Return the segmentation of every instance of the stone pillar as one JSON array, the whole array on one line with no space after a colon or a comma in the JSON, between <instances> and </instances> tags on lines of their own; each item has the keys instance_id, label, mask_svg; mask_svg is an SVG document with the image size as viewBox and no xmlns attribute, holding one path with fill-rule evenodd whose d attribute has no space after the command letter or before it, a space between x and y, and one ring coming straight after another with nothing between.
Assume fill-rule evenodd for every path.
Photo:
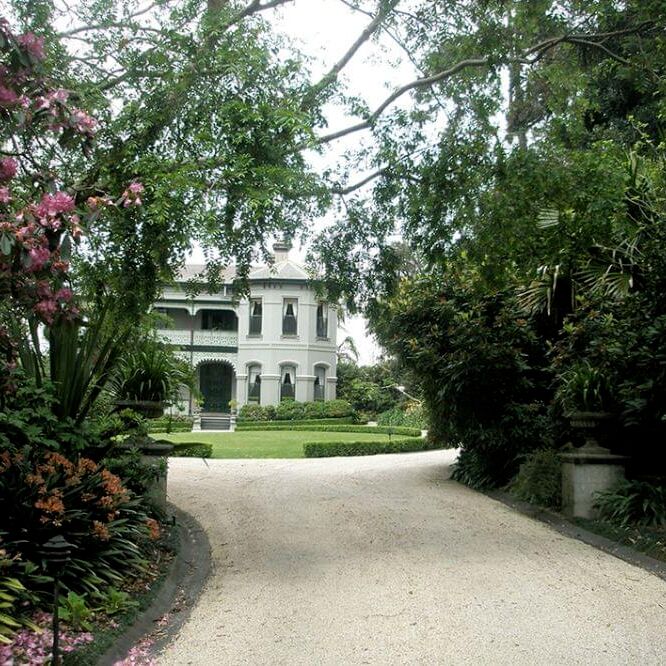
<instances>
[{"instance_id":1,"label":"stone pillar","mask_svg":"<svg viewBox=\"0 0 666 666\"><path fill-rule=\"evenodd\" d=\"M310 402L314 400L314 389L315 375L298 375L296 385L296 400L302 402Z\"/></svg>"},{"instance_id":2,"label":"stone pillar","mask_svg":"<svg viewBox=\"0 0 666 666\"><path fill-rule=\"evenodd\" d=\"M277 405L279 402L279 389L280 375L275 375L261 374L261 406L272 405Z\"/></svg>"},{"instance_id":3,"label":"stone pillar","mask_svg":"<svg viewBox=\"0 0 666 666\"><path fill-rule=\"evenodd\" d=\"M247 403L247 380L248 376L245 374L237 374L236 377L236 394L235 398L239 408Z\"/></svg>"},{"instance_id":4,"label":"stone pillar","mask_svg":"<svg viewBox=\"0 0 666 666\"><path fill-rule=\"evenodd\" d=\"M597 512L594 506L595 497L597 493L608 490L617 483L625 478L624 467L627 457L611 454L609 450L603 447L586 445L575 451L561 454L562 466L562 509L564 514L573 517L592 519L597 517Z\"/></svg>"},{"instance_id":5,"label":"stone pillar","mask_svg":"<svg viewBox=\"0 0 666 666\"><path fill-rule=\"evenodd\" d=\"M337 377L326 377L326 385L325 400L332 400L336 399L337 393Z\"/></svg>"}]
</instances>

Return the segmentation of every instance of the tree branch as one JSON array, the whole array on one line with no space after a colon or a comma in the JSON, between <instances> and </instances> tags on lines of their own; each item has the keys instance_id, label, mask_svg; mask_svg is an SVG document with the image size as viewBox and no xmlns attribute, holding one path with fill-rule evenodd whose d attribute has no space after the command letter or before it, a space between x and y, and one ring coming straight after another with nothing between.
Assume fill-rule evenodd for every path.
<instances>
[{"instance_id":1,"label":"tree branch","mask_svg":"<svg viewBox=\"0 0 666 666\"><path fill-rule=\"evenodd\" d=\"M321 145L356 132L372 128L388 107L404 95L412 90L429 87L449 78L463 70L471 68L489 67L495 65L517 63L533 65L549 51L562 43L579 44L584 43L589 46L596 47L608 53L608 48L602 43L610 37L641 33L644 29L653 26L652 22L643 22L637 26L611 32L582 35L565 35L546 39L527 49L520 55L500 62L487 56L465 59L446 69L429 76L416 79L398 88L381 103L365 120L334 132L320 136L315 141L314 145Z\"/></svg>"}]
</instances>

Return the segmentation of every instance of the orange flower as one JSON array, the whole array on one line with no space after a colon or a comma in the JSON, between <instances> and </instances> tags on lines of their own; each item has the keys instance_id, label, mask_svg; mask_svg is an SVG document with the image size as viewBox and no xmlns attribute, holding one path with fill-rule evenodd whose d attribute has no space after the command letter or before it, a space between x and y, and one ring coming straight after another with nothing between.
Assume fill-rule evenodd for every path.
<instances>
[{"instance_id":1,"label":"orange flower","mask_svg":"<svg viewBox=\"0 0 666 666\"><path fill-rule=\"evenodd\" d=\"M44 484L45 482L43 476L40 474L28 474L25 478L27 485L40 485L45 488Z\"/></svg>"},{"instance_id":2,"label":"orange flower","mask_svg":"<svg viewBox=\"0 0 666 666\"><path fill-rule=\"evenodd\" d=\"M11 460L9 452L5 450L0 455L0 473L7 471L11 466Z\"/></svg>"},{"instance_id":3,"label":"orange flower","mask_svg":"<svg viewBox=\"0 0 666 666\"><path fill-rule=\"evenodd\" d=\"M77 470L78 475L82 475L87 472L92 473L97 472L98 466L95 462L90 459L86 458L81 458L78 463Z\"/></svg>"},{"instance_id":4,"label":"orange flower","mask_svg":"<svg viewBox=\"0 0 666 666\"><path fill-rule=\"evenodd\" d=\"M55 490L52 495L45 499L41 499L35 502L35 507L49 513L63 515L65 508L60 491Z\"/></svg>"},{"instance_id":5,"label":"orange flower","mask_svg":"<svg viewBox=\"0 0 666 666\"><path fill-rule=\"evenodd\" d=\"M93 525L92 534L97 538L103 541L108 541L110 538L110 534L108 529L102 522L98 521L93 521Z\"/></svg>"},{"instance_id":6,"label":"orange flower","mask_svg":"<svg viewBox=\"0 0 666 666\"><path fill-rule=\"evenodd\" d=\"M160 538L161 532L160 525L154 518L149 518L146 520L146 524L149 530L149 535L152 540L156 540Z\"/></svg>"}]
</instances>

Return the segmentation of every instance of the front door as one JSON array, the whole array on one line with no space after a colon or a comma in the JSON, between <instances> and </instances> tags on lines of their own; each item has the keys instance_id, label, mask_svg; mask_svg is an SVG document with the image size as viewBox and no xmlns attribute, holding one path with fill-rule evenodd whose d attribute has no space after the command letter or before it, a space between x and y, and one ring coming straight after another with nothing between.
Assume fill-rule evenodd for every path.
<instances>
[{"instance_id":1,"label":"front door","mask_svg":"<svg viewBox=\"0 0 666 666\"><path fill-rule=\"evenodd\" d=\"M222 363L208 363L200 366L200 390L203 396L203 412L209 412L228 413L230 408L229 403L231 399L232 391L232 380L233 370L229 365Z\"/></svg>"}]
</instances>

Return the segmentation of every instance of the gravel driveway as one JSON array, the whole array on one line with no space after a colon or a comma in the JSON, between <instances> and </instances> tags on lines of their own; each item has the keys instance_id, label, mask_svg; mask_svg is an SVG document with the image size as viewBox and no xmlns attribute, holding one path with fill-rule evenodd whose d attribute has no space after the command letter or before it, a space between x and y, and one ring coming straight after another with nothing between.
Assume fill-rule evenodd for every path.
<instances>
[{"instance_id":1,"label":"gravel driveway","mask_svg":"<svg viewBox=\"0 0 666 666\"><path fill-rule=\"evenodd\" d=\"M177 639L163 653L158 663L178 665L265 664L303 665L410 664L666 664L666 581L568 537L447 479L453 453L439 451L403 455L311 460L172 460L169 478L171 500L196 517L207 531L213 551L213 576Z\"/></svg>"}]
</instances>

